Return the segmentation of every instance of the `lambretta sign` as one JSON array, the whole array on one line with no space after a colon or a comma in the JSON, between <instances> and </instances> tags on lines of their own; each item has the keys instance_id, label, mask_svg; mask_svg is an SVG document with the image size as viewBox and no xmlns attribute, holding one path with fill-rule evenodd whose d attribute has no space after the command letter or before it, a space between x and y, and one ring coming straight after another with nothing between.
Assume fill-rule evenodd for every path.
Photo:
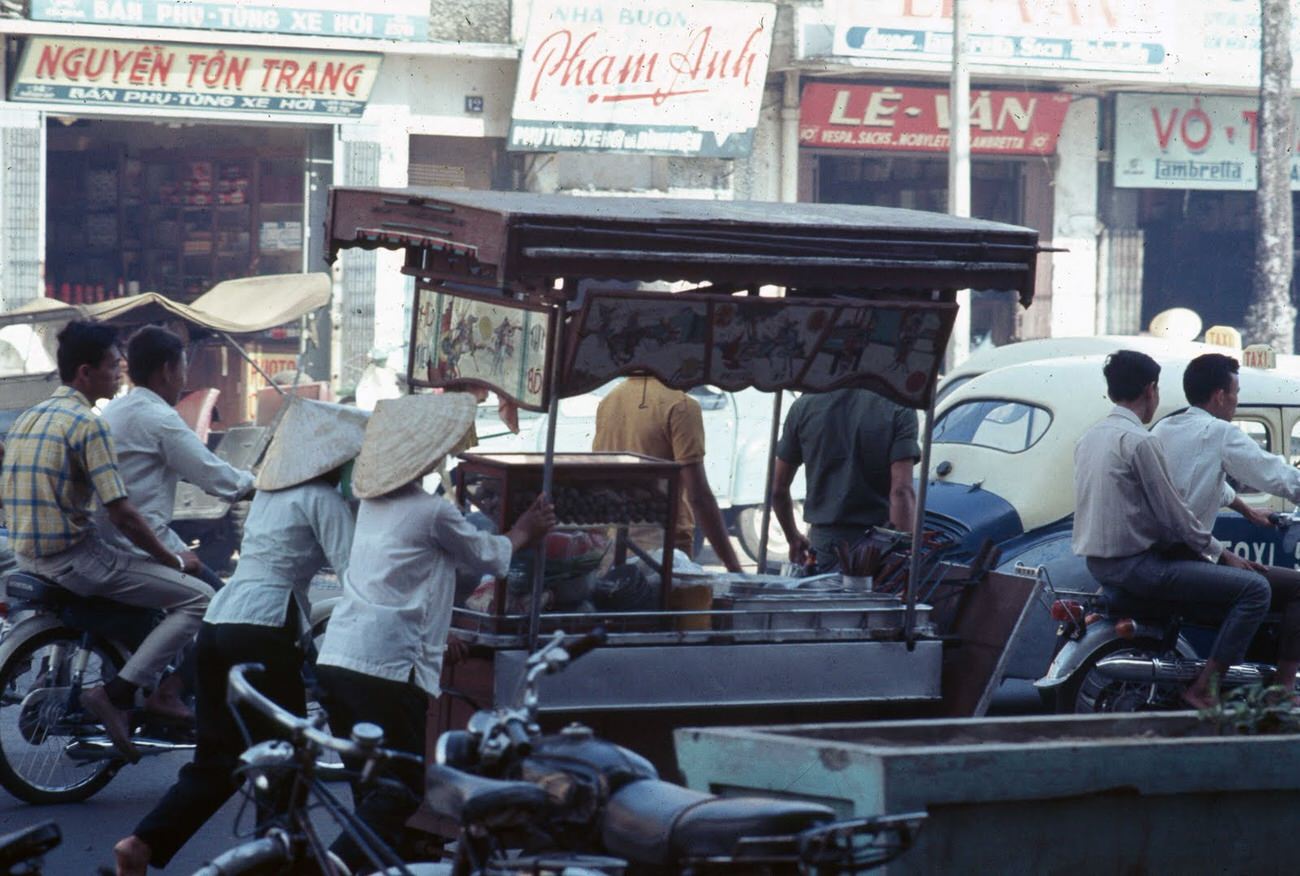
<instances>
[{"instance_id":1,"label":"lambretta sign","mask_svg":"<svg viewBox=\"0 0 1300 876\"><path fill-rule=\"evenodd\" d=\"M1252 97L1204 96L1181 94L1120 94L1116 97L1114 184L1118 187L1182 189L1255 190L1257 174L1258 100ZM1300 161L1292 157L1291 188L1300 190ZM1300 112L1300 100L1293 105L1293 112Z\"/></svg>"},{"instance_id":2,"label":"lambretta sign","mask_svg":"<svg viewBox=\"0 0 1300 876\"><path fill-rule=\"evenodd\" d=\"M775 7L770 3L670 0L605 0L583 3L536 0L520 62L508 147L515 151L586 151L740 157L750 153L766 75Z\"/></svg>"},{"instance_id":3,"label":"lambretta sign","mask_svg":"<svg viewBox=\"0 0 1300 876\"><path fill-rule=\"evenodd\" d=\"M800 114L800 142L804 147L894 151L943 152L949 148L950 110L947 91L934 88L811 83L803 91ZM971 96L971 149L978 154L1053 155L1070 101L1069 94L994 90L973 90Z\"/></svg>"},{"instance_id":4,"label":"lambretta sign","mask_svg":"<svg viewBox=\"0 0 1300 876\"><path fill-rule=\"evenodd\" d=\"M167 44L33 37L28 42L11 83L9 99L18 102L135 107L147 110L213 110L233 112L354 117L362 114L379 70L381 55L180 44Z\"/></svg>"}]
</instances>

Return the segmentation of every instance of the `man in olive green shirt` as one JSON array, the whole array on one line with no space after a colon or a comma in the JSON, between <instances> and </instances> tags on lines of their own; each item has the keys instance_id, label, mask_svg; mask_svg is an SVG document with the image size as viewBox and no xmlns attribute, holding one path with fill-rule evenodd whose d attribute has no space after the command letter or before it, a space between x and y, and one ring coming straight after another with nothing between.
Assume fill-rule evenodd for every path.
<instances>
[{"instance_id":1,"label":"man in olive green shirt","mask_svg":"<svg viewBox=\"0 0 1300 876\"><path fill-rule=\"evenodd\" d=\"M791 406L776 453L773 488L773 510L789 544L790 561L804 564L810 548L816 555L819 569L834 568L836 542L851 548L873 526L885 525L909 533L915 525L916 512L912 470L919 455L917 413L864 389L843 389L802 395ZM790 487L800 465L807 466L804 518L810 526L807 536L800 532L794 518Z\"/></svg>"}]
</instances>

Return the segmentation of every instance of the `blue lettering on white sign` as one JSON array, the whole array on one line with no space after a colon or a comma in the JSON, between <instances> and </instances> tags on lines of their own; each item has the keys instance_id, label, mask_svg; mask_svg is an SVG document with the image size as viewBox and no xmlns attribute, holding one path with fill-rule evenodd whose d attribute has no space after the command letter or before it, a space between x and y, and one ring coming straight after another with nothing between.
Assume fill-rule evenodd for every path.
<instances>
[{"instance_id":1,"label":"blue lettering on white sign","mask_svg":"<svg viewBox=\"0 0 1300 876\"><path fill-rule=\"evenodd\" d=\"M389 0L377 5L382 11L358 11L353 0L317 0L318 8L297 10L279 8L273 0L265 0L260 4L215 0L30 0L30 16L33 20L155 27L203 28L234 31L421 41L428 40L427 2L420 0Z\"/></svg>"},{"instance_id":2,"label":"blue lettering on white sign","mask_svg":"<svg viewBox=\"0 0 1300 876\"><path fill-rule=\"evenodd\" d=\"M207 93L22 83L14 83L9 100L17 102L66 103L85 105L109 105L205 109L345 117L360 117L365 109L365 102L356 100L324 99L309 97L249 97Z\"/></svg>"}]
</instances>

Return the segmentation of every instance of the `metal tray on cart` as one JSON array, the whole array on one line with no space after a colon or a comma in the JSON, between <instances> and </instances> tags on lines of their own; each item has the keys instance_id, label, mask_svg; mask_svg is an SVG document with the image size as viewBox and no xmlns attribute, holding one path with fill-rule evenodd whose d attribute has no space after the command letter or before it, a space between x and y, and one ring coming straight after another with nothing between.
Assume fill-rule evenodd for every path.
<instances>
[{"instance_id":1,"label":"metal tray on cart","mask_svg":"<svg viewBox=\"0 0 1300 876\"><path fill-rule=\"evenodd\" d=\"M872 629L901 628L905 619L906 605L897 594L848 591L837 574L802 579L770 575L731 574L723 577L727 587L726 594L715 597L714 608L742 613L719 615L717 619L723 627L735 630L756 629L784 630L807 629ZM929 606L918 606L918 623L928 621Z\"/></svg>"}]
</instances>

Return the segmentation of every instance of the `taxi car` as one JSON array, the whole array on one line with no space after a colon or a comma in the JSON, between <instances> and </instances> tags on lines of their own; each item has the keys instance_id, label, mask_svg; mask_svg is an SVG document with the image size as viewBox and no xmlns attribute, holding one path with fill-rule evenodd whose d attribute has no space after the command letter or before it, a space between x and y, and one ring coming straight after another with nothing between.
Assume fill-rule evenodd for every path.
<instances>
[{"instance_id":1,"label":"taxi car","mask_svg":"<svg viewBox=\"0 0 1300 876\"><path fill-rule=\"evenodd\" d=\"M1097 585L1070 547L1074 507L1073 452L1078 437L1111 410L1102 371L1104 354L1047 359L1006 366L974 377L948 394L937 407L925 514L927 527L944 532L957 542L949 558L971 557L986 538L1001 548L1000 568L1010 570L1018 563L1047 567L1055 588L1092 591ZM1267 450L1283 455L1293 464L1300 462L1300 373L1287 356L1277 370L1241 368L1239 406L1234 422ZM1213 533L1240 555L1259 562L1288 567L1300 566L1300 546L1283 531L1256 527L1234 511L1221 510ZM1044 611L1034 612L1013 646L1006 673L1008 678L1038 679L1049 665L1055 642L1055 626ZM1161 403L1153 423L1188 406L1180 383L1189 358L1153 354L1162 367L1160 382ZM1295 505L1253 490L1249 485L1236 485L1239 495L1252 506L1285 512Z\"/></svg>"}]
</instances>

